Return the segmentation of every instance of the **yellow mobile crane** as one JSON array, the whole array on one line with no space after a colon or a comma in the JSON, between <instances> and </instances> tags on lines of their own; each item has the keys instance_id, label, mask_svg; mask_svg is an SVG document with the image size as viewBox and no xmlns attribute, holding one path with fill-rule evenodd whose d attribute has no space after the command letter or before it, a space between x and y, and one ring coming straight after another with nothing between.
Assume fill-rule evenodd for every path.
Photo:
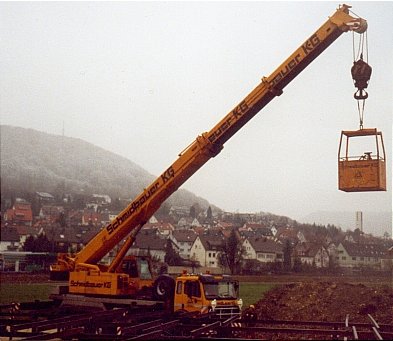
<instances>
[{"instance_id":1,"label":"yellow mobile crane","mask_svg":"<svg viewBox=\"0 0 393 341\"><path fill-rule=\"evenodd\" d=\"M193 280L200 288L188 289L186 284L188 275L179 276L176 283L162 277L153 282L146 260L126 257L127 252L135 240L136 236L143 226L166 199L211 158L216 156L222 149L225 142L230 138L275 97L281 95L285 87L344 32L353 31L363 34L367 29L367 23L364 19L349 15L349 5L341 5L331 17L280 65L270 76L264 78L243 100L209 131L201 134L186 149L180 153L176 161L172 164L125 208L118 216L107 225L76 255L59 254L57 262L51 266L52 278L67 277L69 281L68 292L72 294L108 297L128 297L135 296L145 288L154 287L154 292L160 297L171 291L174 309L193 310L182 302L182 294L194 299L197 292L202 299L201 304L204 308L219 305L220 296L203 295L203 285L214 282L227 283L236 292L236 283L228 279L216 278L210 275L205 278L194 276ZM120 249L109 266L98 263L106 254L123 242ZM231 299L237 300L236 294L232 293Z\"/></svg>"}]
</instances>

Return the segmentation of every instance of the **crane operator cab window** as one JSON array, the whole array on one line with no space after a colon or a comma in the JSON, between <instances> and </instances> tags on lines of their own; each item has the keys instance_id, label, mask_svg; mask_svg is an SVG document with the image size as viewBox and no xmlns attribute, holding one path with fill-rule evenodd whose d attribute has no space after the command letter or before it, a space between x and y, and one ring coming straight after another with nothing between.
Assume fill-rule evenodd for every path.
<instances>
[{"instance_id":1,"label":"crane operator cab window","mask_svg":"<svg viewBox=\"0 0 393 341\"><path fill-rule=\"evenodd\" d=\"M152 275L150 269L149 262L147 259L143 258L138 258L137 262L139 274L139 278L142 279L148 280L152 279Z\"/></svg>"},{"instance_id":2,"label":"crane operator cab window","mask_svg":"<svg viewBox=\"0 0 393 341\"><path fill-rule=\"evenodd\" d=\"M149 263L147 259L138 257L136 258L132 257L132 258L124 260L122 264L121 269L122 272L127 274L132 278L133 278L148 279L146 280L152 279L152 275L150 269Z\"/></svg>"}]
</instances>

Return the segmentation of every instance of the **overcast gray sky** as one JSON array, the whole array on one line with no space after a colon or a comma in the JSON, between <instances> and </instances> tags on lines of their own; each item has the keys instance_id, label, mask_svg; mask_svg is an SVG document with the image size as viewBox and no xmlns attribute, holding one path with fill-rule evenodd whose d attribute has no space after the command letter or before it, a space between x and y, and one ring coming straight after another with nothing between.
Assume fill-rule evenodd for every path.
<instances>
[{"instance_id":1,"label":"overcast gray sky","mask_svg":"<svg viewBox=\"0 0 393 341\"><path fill-rule=\"evenodd\" d=\"M255 87L263 76L268 76L299 46L333 14L340 2L0 2L1 57L1 124L19 126L60 135L64 126L66 136L79 138L126 157L156 175L160 175L199 134L210 129ZM353 12L368 20L369 62L373 68L365 114L365 128L377 128L383 132L388 159L389 188L387 192L361 193L344 193L337 189L337 155L340 131L358 129L358 116L350 70L353 61L352 33L345 33L285 89L283 95L275 99L229 141L219 156L211 160L182 187L187 189L228 211L253 212L263 211L286 215L298 219L317 210L364 211L392 211L391 186L393 63L392 2L351 2Z\"/></svg>"}]
</instances>

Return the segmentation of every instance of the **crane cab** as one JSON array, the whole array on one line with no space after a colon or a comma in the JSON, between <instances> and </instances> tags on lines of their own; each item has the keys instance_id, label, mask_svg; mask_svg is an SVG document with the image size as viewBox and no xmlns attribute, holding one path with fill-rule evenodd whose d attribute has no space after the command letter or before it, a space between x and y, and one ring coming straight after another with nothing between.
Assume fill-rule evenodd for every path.
<instances>
[{"instance_id":1,"label":"crane cab","mask_svg":"<svg viewBox=\"0 0 393 341\"><path fill-rule=\"evenodd\" d=\"M174 289L174 312L198 312L202 314L210 314L210 316L220 319L227 319L231 317L240 315L243 302L239 297L239 285L238 281L233 279L227 275L195 274L187 274L186 272L176 278L176 286Z\"/></svg>"},{"instance_id":2,"label":"crane cab","mask_svg":"<svg viewBox=\"0 0 393 341\"><path fill-rule=\"evenodd\" d=\"M354 131L342 131L340 139L338 158L338 174L339 190L347 192L382 191L386 191L386 173L385 150L383 142L382 132L379 132L375 127L370 129L362 129Z\"/></svg>"}]
</instances>

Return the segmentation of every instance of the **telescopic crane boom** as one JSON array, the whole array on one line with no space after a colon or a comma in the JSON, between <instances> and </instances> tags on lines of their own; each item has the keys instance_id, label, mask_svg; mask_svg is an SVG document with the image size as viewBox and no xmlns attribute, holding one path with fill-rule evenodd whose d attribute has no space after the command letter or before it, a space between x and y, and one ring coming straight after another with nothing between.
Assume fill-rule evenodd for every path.
<instances>
[{"instance_id":1,"label":"telescopic crane boom","mask_svg":"<svg viewBox=\"0 0 393 341\"><path fill-rule=\"evenodd\" d=\"M94 273L96 273L97 281L100 276L119 273L119 265L142 227L166 199L211 158L216 156L222 149L225 142L229 139L274 98L282 94L285 87L344 32L351 31L362 33L367 30L367 23L364 19L352 17L349 13L349 5L341 5L331 17L280 65L270 76L264 78L243 100L209 131L201 134L183 151L179 155L176 161L172 164L125 208L117 217L106 226L78 253L73 257L65 254L59 255L58 262L51 267L52 273L63 272L70 272L70 281L84 282L94 283ZM125 238L127 238L120 251L111 264L107 268L97 264L102 258ZM117 286L115 276L112 277L110 287ZM89 288L85 285L84 289L87 293ZM96 290L100 286L94 286Z\"/></svg>"}]
</instances>

